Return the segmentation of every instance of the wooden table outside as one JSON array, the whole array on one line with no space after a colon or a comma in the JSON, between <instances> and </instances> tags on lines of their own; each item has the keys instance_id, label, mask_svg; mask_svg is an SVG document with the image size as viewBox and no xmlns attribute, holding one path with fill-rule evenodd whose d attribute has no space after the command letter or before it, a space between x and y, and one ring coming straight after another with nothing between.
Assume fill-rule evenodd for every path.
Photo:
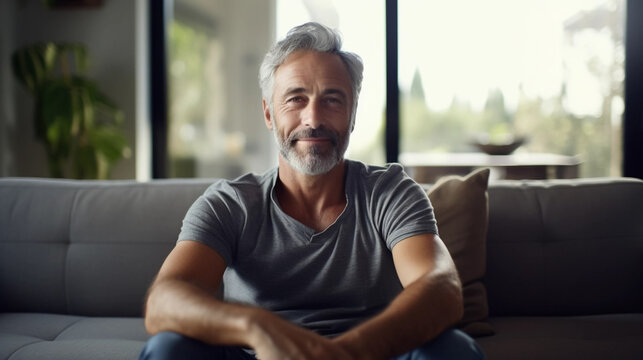
<instances>
[{"instance_id":1,"label":"wooden table outside","mask_svg":"<svg viewBox=\"0 0 643 360\"><path fill-rule=\"evenodd\" d=\"M405 167L410 176L420 183L434 183L439 178L446 175L465 175L478 168L489 167L491 171L490 180L511 179L515 180L526 179L550 179L573 178L578 177L581 161L578 156L570 156L542 153L517 153L509 155L488 155L484 153L406 153L400 155L400 161Z\"/></svg>"}]
</instances>

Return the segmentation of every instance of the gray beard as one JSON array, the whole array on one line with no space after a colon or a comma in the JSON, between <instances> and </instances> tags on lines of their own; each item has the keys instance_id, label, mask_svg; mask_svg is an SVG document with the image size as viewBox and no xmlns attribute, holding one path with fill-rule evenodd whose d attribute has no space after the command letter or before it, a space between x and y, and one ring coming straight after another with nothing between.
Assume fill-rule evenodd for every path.
<instances>
[{"instance_id":1,"label":"gray beard","mask_svg":"<svg viewBox=\"0 0 643 360\"><path fill-rule=\"evenodd\" d=\"M337 165L342 160L348 144L349 134L347 133L345 137L323 127L316 129L308 129L291 133L288 138L283 139L279 134L275 125L274 132L281 156L297 171L309 175L319 175L327 173ZM307 148L303 154L297 151L295 147L297 139L307 137L320 137L318 136L330 137L333 146L328 152L322 146L314 145Z\"/></svg>"}]
</instances>

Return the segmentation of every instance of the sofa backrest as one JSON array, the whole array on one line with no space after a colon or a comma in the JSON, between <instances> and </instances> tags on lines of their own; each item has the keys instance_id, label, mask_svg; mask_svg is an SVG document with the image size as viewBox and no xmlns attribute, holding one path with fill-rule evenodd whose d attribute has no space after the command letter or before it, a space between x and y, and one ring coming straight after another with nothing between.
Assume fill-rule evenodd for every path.
<instances>
[{"instance_id":1,"label":"sofa backrest","mask_svg":"<svg viewBox=\"0 0 643 360\"><path fill-rule=\"evenodd\" d=\"M615 179L594 179L543 181L499 181L489 185L489 221L487 243L487 270L485 279L491 315L577 315L603 313L643 312L643 180L619 178Z\"/></svg>"},{"instance_id":2,"label":"sofa backrest","mask_svg":"<svg viewBox=\"0 0 643 360\"><path fill-rule=\"evenodd\" d=\"M176 180L159 180L143 183L131 181L85 181L0 178L0 311L48 312L103 316L140 316L145 292L164 259L174 245L185 213L194 200L212 183L212 179ZM487 269L485 279L491 315L565 315L602 313L643 312L643 181L631 179L584 179L551 181L496 181L489 185L489 222L487 244Z\"/></svg>"},{"instance_id":3,"label":"sofa backrest","mask_svg":"<svg viewBox=\"0 0 643 360\"><path fill-rule=\"evenodd\" d=\"M0 311L48 312L104 316L141 316L145 291L177 239L182 218L192 203L213 180L169 180L140 183L132 181L83 181L32 179L0 179Z\"/></svg>"}]
</instances>

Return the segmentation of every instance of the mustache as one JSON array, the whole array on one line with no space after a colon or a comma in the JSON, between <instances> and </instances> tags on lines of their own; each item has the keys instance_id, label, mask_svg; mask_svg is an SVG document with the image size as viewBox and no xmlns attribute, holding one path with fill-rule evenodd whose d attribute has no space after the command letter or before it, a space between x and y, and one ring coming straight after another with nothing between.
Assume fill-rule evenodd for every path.
<instances>
[{"instance_id":1,"label":"mustache","mask_svg":"<svg viewBox=\"0 0 643 360\"><path fill-rule=\"evenodd\" d=\"M290 134L286 142L292 145L298 140L302 138L329 138L333 145L336 145L338 142L339 135L331 130L323 126L314 129L308 128L297 131Z\"/></svg>"}]
</instances>

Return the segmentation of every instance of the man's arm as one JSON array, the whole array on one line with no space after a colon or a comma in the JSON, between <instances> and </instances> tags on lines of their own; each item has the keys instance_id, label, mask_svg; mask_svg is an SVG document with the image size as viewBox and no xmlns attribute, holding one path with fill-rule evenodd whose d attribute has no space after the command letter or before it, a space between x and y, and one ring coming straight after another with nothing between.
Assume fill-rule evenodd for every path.
<instances>
[{"instance_id":1,"label":"man's arm","mask_svg":"<svg viewBox=\"0 0 643 360\"><path fill-rule=\"evenodd\" d=\"M348 359L348 353L337 344L319 335L290 323L267 311L254 307L224 302L215 298L215 293L221 282L226 265L222 257L212 249L200 243L192 241L180 241L165 261L158 275L150 289L146 303L145 324L147 331L154 334L164 331L173 331L214 345L243 346L253 348L262 360L291 358L302 359Z\"/></svg>"},{"instance_id":2,"label":"man's arm","mask_svg":"<svg viewBox=\"0 0 643 360\"><path fill-rule=\"evenodd\" d=\"M213 344L239 344L244 342L243 334L247 329L248 325L243 315L248 311L242 307L226 304L216 299L215 294L221 282L226 265L222 257L212 249L200 243L192 241L180 241L166 259L148 293L145 312L145 327L150 334L166 331L172 331Z\"/></svg>"},{"instance_id":3,"label":"man's arm","mask_svg":"<svg viewBox=\"0 0 643 360\"><path fill-rule=\"evenodd\" d=\"M392 252L396 270L404 289L383 312L337 338L335 340L357 358L369 359L388 358L405 353L423 344L439 335L443 331L454 324L463 316L463 306L461 286L455 266L445 246L438 236L427 234L408 238L395 245Z\"/></svg>"}]
</instances>

